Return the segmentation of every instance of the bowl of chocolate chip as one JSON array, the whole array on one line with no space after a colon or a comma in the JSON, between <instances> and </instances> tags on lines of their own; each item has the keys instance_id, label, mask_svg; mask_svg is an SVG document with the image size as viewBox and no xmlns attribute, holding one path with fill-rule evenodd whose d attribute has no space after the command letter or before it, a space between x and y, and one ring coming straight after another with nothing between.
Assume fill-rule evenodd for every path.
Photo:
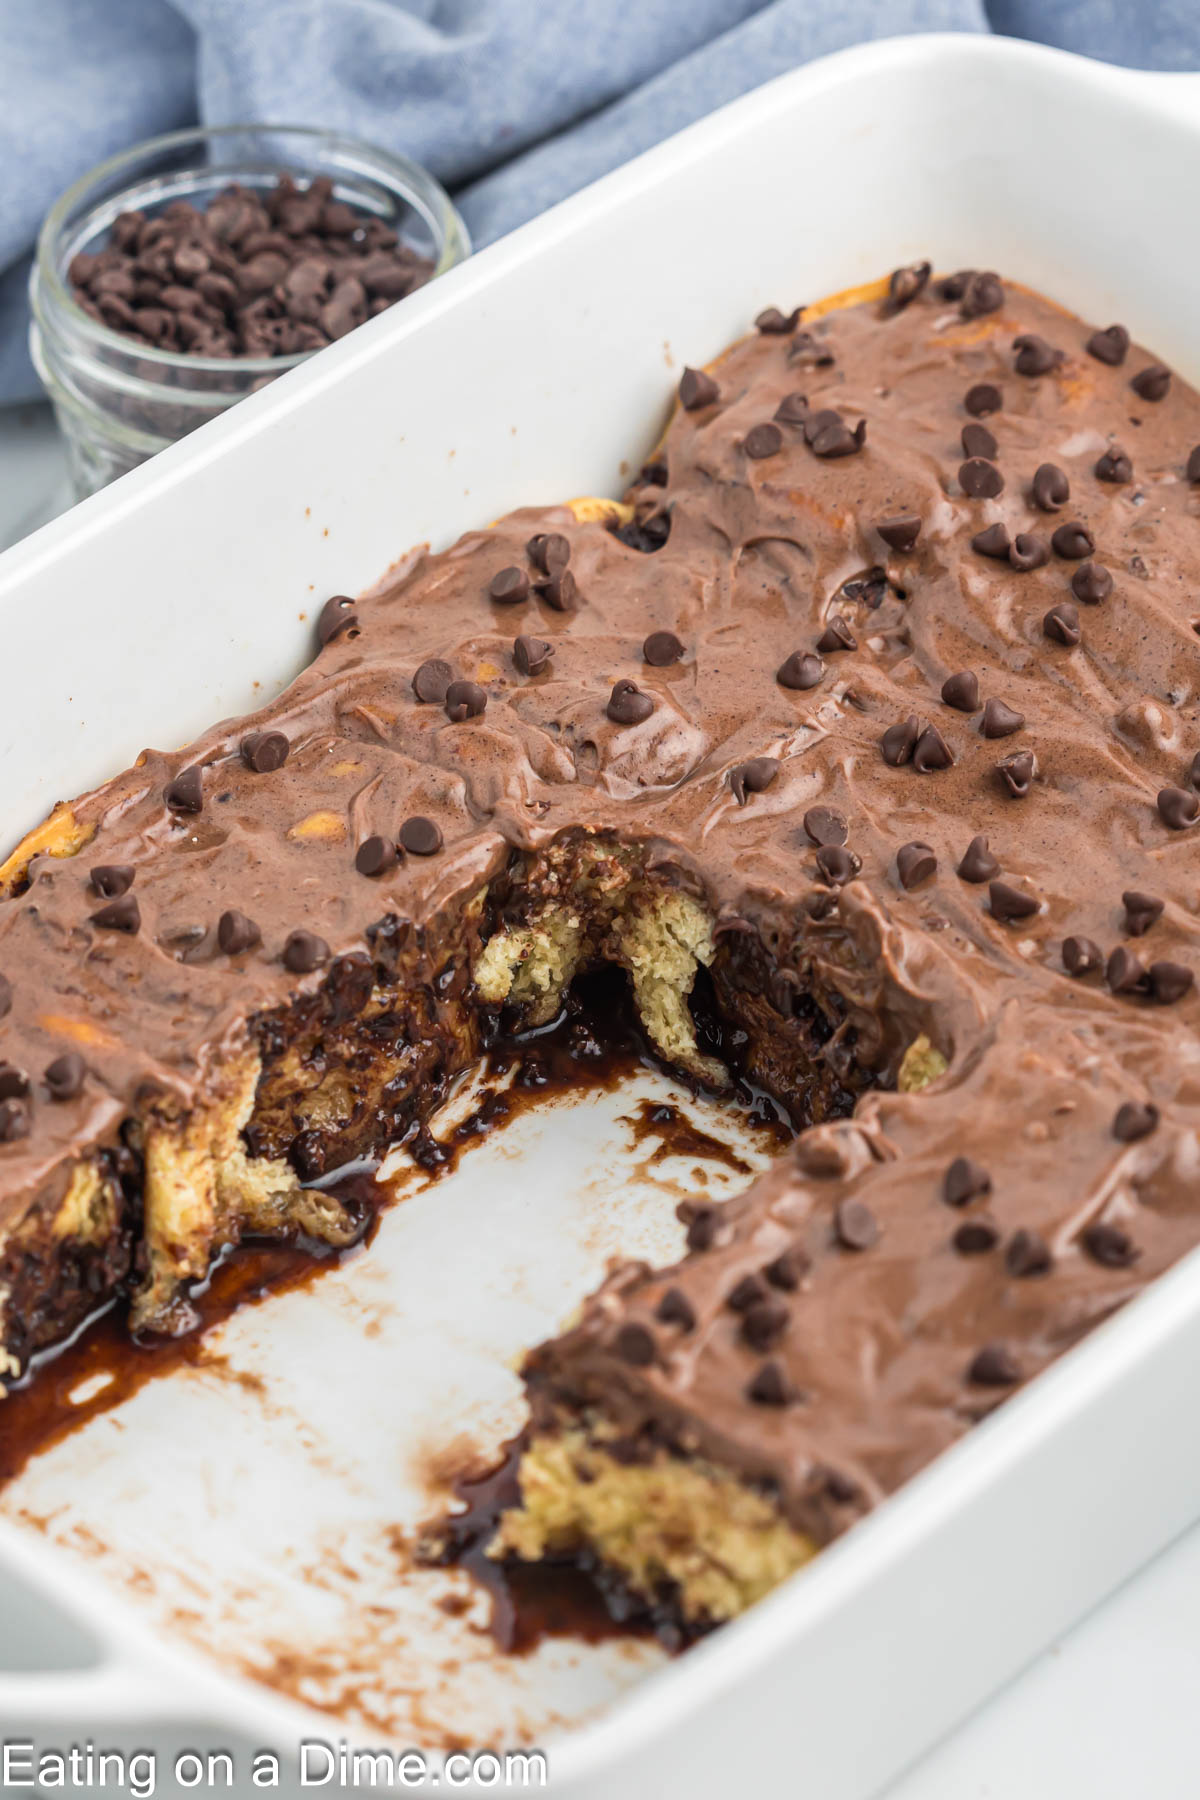
<instances>
[{"instance_id":1,"label":"bowl of chocolate chip","mask_svg":"<svg viewBox=\"0 0 1200 1800\"><path fill-rule=\"evenodd\" d=\"M406 158L336 134L304 127L234 126L176 132L150 140L104 162L63 194L43 223L31 283L31 352L66 439L76 494L90 494L420 288L470 254L469 236L449 197L429 173Z\"/></svg>"}]
</instances>

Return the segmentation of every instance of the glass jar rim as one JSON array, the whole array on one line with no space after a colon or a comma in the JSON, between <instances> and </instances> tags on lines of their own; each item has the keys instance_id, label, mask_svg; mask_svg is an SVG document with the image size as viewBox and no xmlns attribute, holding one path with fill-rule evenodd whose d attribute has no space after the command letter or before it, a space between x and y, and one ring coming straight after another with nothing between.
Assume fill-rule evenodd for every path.
<instances>
[{"instance_id":1,"label":"glass jar rim","mask_svg":"<svg viewBox=\"0 0 1200 1800\"><path fill-rule=\"evenodd\" d=\"M68 308L75 329L95 346L128 356L135 348L139 361L169 369L184 369L201 374L228 373L232 365L252 375L278 375L304 362L314 353L310 349L269 357L202 357L140 344L89 315L79 304L59 272L53 248L72 213L97 183L117 175L150 155L193 143L250 134L290 136L368 153L412 203L408 190L413 190L428 203L437 218L443 241L433 275L439 276L458 259L446 253L456 237L470 251L467 230L448 193L427 169L407 157L346 134L320 127L246 121L218 126L194 126L148 138L96 164L62 193L47 213L38 236L32 292L35 316L39 310L37 288L42 286L55 305Z\"/></svg>"}]
</instances>

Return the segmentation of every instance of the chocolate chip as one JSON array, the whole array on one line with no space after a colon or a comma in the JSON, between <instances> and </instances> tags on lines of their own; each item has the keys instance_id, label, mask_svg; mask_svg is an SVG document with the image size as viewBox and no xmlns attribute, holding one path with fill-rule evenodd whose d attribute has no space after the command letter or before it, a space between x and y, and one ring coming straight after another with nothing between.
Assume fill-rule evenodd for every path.
<instances>
[{"instance_id":1,"label":"chocolate chip","mask_svg":"<svg viewBox=\"0 0 1200 1800\"><path fill-rule=\"evenodd\" d=\"M1050 608L1043 617L1043 630L1047 637L1067 647L1075 647L1082 641L1078 610L1072 601L1063 601Z\"/></svg>"},{"instance_id":2,"label":"chocolate chip","mask_svg":"<svg viewBox=\"0 0 1200 1800\"><path fill-rule=\"evenodd\" d=\"M767 1359L762 1365L748 1384L745 1391L749 1400L756 1404L778 1406L787 1405L793 1397L791 1386L780 1364L774 1359Z\"/></svg>"},{"instance_id":3,"label":"chocolate chip","mask_svg":"<svg viewBox=\"0 0 1200 1800\"><path fill-rule=\"evenodd\" d=\"M958 473L958 480L964 496L971 499L989 499L997 497L1004 489L1004 477L993 463L981 458L971 458L961 464Z\"/></svg>"},{"instance_id":4,"label":"chocolate chip","mask_svg":"<svg viewBox=\"0 0 1200 1800\"><path fill-rule=\"evenodd\" d=\"M261 943L261 933L256 923L237 910L227 910L220 915L217 931L219 949L222 953L229 956L242 954Z\"/></svg>"},{"instance_id":5,"label":"chocolate chip","mask_svg":"<svg viewBox=\"0 0 1200 1800\"><path fill-rule=\"evenodd\" d=\"M952 1245L960 1254L967 1255L983 1254L992 1250L999 1241L1000 1234L998 1228L990 1221L981 1217L963 1221L957 1228L952 1237Z\"/></svg>"},{"instance_id":6,"label":"chocolate chip","mask_svg":"<svg viewBox=\"0 0 1200 1800\"><path fill-rule=\"evenodd\" d=\"M840 1201L835 1212L835 1230L838 1241L846 1250L863 1251L873 1246L880 1236L880 1228L874 1215L864 1202L853 1198Z\"/></svg>"},{"instance_id":7,"label":"chocolate chip","mask_svg":"<svg viewBox=\"0 0 1200 1800\"><path fill-rule=\"evenodd\" d=\"M1132 480L1133 471L1131 460L1119 446L1113 445L1099 457L1094 466L1094 474L1098 480L1115 484L1124 484Z\"/></svg>"},{"instance_id":8,"label":"chocolate chip","mask_svg":"<svg viewBox=\"0 0 1200 1800\"><path fill-rule=\"evenodd\" d=\"M90 873L90 886L97 896L104 899L114 899L126 893L133 884L135 877L134 865L118 864L116 865L97 865Z\"/></svg>"},{"instance_id":9,"label":"chocolate chip","mask_svg":"<svg viewBox=\"0 0 1200 1800\"><path fill-rule=\"evenodd\" d=\"M927 260L898 268L891 273L888 285L888 300L891 311L898 311L910 304L923 290L930 278L931 265Z\"/></svg>"},{"instance_id":10,"label":"chocolate chip","mask_svg":"<svg viewBox=\"0 0 1200 1800\"><path fill-rule=\"evenodd\" d=\"M861 419L852 432L832 409L826 409L809 417L805 429L805 437L815 455L824 459L836 458L855 453L862 448L866 435L866 422Z\"/></svg>"},{"instance_id":11,"label":"chocolate chip","mask_svg":"<svg viewBox=\"0 0 1200 1800\"><path fill-rule=\"evenodd\" d=\"M1016 372L1022 376L1039 377L1049 373L1063 361L1063 353L1053 347L1044 339L1035 333L1020 334L1013 342L1013 349L1017 352L1014 365Z\"/></svg>"},{"instance_id":12,"label":"chocolate chip","mask_svg":"<svg viewBox=\"0 0 1200 1800\"><path fill-rule=\"evenodd\" d=\"M412 689L418 701L427 704L443 704L448 689L454 679L453 669L449 663L440 659L430 659L419 665L412 678Z\"/></svg>"},{"instance_id":13,"label":"chocolate chip","mask_svg":"<svg viewBox=\"0 0 1200 1800\"><path fill-rule=\"evenodd\" d=\"M853 852L836 845L821 847L816 858L817 866L825 880L835 886L843 885L854 878L862 868L861 858Z\"/></svg>"},{"instance_id":14,"label":"chocolate chip","mask_svg":"<svg viewBox=\"0 0 1200 1800\"><path fill-rule=\"evenodd\" d=\"M1115 948L1109 956L1106 968L1106 977L1110 990L1115 994L1149 992L1149 980L1146 970L1138 958L1123 945Z\"/></svg>"},{"instance_id":15,"label":"chocolate chip","mask_svg":"<svg viewBox=\"0 0 1200 1800\"><path fill-rule=\"evenodd\" d=\"M898 553L909 553L914 548L919 536L922 522L919 515L908 513L889 517L877 522L876 530L887 545Z\"/></svg>"},{"instance_id":16,"label":"chocolate chip","mask_svg":"<svg viewBox=\"0 0 1200 1800\"><path fill-rule=\"evenodd\" d=\"M771 306L766 308L757 315L754 321L756 329L764 335L790 335L795 329L802 315L802 308L794 308L789 314L785 314L777 307Z\"/></svg>"},{"instance_id":17,"label":"chocolate chip","mask_svg":"<svg viewBox=\"0 0 1200 1800\"><path fill-rule=\"evenodd\" d=\"M1131 379L1130 386L1141 398L1149 402L1158 402L1165 398L1169 390L1171 381L1171 371L1162 363L1151 363Z\"/></svg>"},{"instance_id":18,"label":"chocolate chip","mask_svg":"<svg viewBox=\"0 0 1200 1800\"><path fill-rule=\"evenodd\" d=\"M980 724L981 735L989 739L996 739L1011 735L1023 728L1025 724L1024 715L1011 708L1000 699L993 697L986 702Z\"/></svg>"},{"instance_id":19,"label":"chocolate chip","mask_svg":"<svg viewBox=\"0 0 1200 1800\"><path fill-rule=\"evenodd\" d=\"M571 557L571 547L569 539L562 533L537 533L527 542L526 553L536 569L544 576L552 579L562 574L566 569Z\"/></svg>"},{"instance_id":20,"label":"chocolate chip","mask_svg":"<svg viewBox=\"0 0 1200 1800\"><path fill-rule=\"evenodd\" d=\"M990 907L993 917L1002 922L1017 922L1032 916L1039 911L1040 903L1037 899L1001 880L992 880L989 886Z\"/></svg>"},{"instance_id":21,"label":"chocolate chip","mask_svg":"<svg viewBox=\"0 0 1200 1800\"><path fill-rule=\"evenodd\" d=\"M945 770L953 765L954 759L952 752L936 726L928 723L920 733L914 746L912 756L912 767L921 773Z\"/></svg>"},{"instance_id":22,"label":"chocolate chip","mask_svg":"<svg viewBox=\"0 0 1200 1800\"><path fill-rule=\"evenodd\" d=\"M1050 550L1045 540L1036 534L1028 533L1021 533L1016 536L1010 549L1009 558L1010 564L1013 569L1020 572L1027 572L1044 566L1050 560Z\"/></svg>"},{"instance_id":23,"label":"chocolate chip","mask_svg":"<svg viewBox=\"0 0 1200 1800\"><path fill-rule=\"evenodd\" d=\"M396 865L398 858L397 846L393 840L379 835L371 835L359 845L355 858L355 869L361 874L368 877L377 877Z\"/></svg>"},{"instance_id":24,"label":"chocolate chip","mask_svg":"<svg viewBox=\"0 0 1200 1800\"><path fill-rule=\"evenodd\" d=\"M72 1050L57 1057L44 1069L44 1079L49 1091L50 1098L55 1101L65 1102L75 1098L82 1089L86 1073L86 1066L82 1057Z\"/></svg>"},{"instance_id":25,"label":"chocolate chip","mask_svg":"<svg viewBox=\"0 0 1200 1800\"><path fill-rule=\"evenodd\" d=\"M1175 830L1183 829L1195 822L1200 813L1200 795L1176 786L1168 786L1159 791L1156 802L1159 815L1168 827Z\"/></svg>"},{"instance_id":26,"label":"chocolate chip","mask_svg":"<svg viewBox=\"0 0 1200 1800\"><path fill-rule=\"evenodd\" d=\"M938 285L938 292L944 300L960 300L976 271L964 269L943 278Z\"/></svg>"},{"instance_id":27,"label":"chocolate chip","mask_svg":"<svg viewBox=\"0 0 1200 1800\"><path fill-rule=\"evenodd\" d=\"M487 692L479 684L466 680L454 680L447 687L444 702L444 709L448 718L456 723L480 716L487 707Z\"/></svg>"},{"instance_id":28,"label":"chocolate chip","mask_svg":"<svg viewBox=\"0 0 1200 1800\"><path fill-rule=\"evenodd\" d=\"M777 407L774 417L777 423L791 427L805 428L809 417L809 411L807 397L799 393L792 393L784 396Z\"/></svg>"},{"instance_id":29,"label":"chocolate chip","mask_svg":"<svg viewBox=\"0 0 1200 1800\"><path fill-rule=\"evenodd\" d=\"M1039 1234L1031 1230L1019 1229L1010 1240L1005 1250L1005 1263L1009 1273L1015 1277L1024 1278L1048 1273L1054 1262L1049 1246Z\"/></svg>"},{"instance_id":30,"label":"chocolate chip","mask_svg":"<svg viewBox=\"0 0 1200 1800\"><path fill-rule=\"evenodd\" d=\"M960 308L963 317L968 319L986 315L999 310L1003 307L1005 298L1004 290L997 274L991 271L970 274L963 290Z\"/></svg>"},{"instance_id":31,"label":"chocolate chip","mask_svg":"<svg viewBox=\"0 0 1200 1800\"><path fill-rule=\"evenodd\" d=\"M777 454L782 447L783 440L782 433L778 425L769 422L758 424L752 427L744 439L743 448L747 456L754 460L761 460Z\"/></svg>"},{"instance_id":32,"label":"chocolate chip","mask_svg":"<svg viewBox=\"0 0 1200 1800\"><path fill-rule=\"evenodd\" d=\"M541 673L554 653L554 646L542 639L522 633L514 640L513 657L516 668L522 675L531 676Z\"/></svg>"},{"instance_id":33,"label":"chocolate chip","mask_svg":"<svg viewBox=\"0 0 1200 1800\"><path fill-rule=\"evenodd\" d=\"M979 1164L964 1156L954 1158L947 1169L943 1181L943 1200L950 1206L959 1207L992 1191L992 1180L989 1172Z\"/></svg>"},{"instance_id":34,"label":"chocolate chip","mask_svg":"<svg viewBox=\"0 0 1200 1800\"><path fill-rule=\"evenodd\" d=\"M140 908L135 894L127 893L112 901L91 915L91 922L99 928L134 935L139 931L141 923Z\"/></svg>"},{"instance_id":35,"label":"chocolate chip","mask_svg":"<svg viewBox=\"0 0 1200 1800\"><path fill-rule=\"evenodd\" d=\"M1052 535L1051 542L1054 553L1065 559L1080 560L1091 555L1095 547L1093 535L1086 526L1076 520L1059 525Z\"/></svg>"},{"instance_id":36,"label":"chocolate chip","mask_svg":"<svg viewBox=\"0 0 1200 1800\"><path fill-rule=\"evenodd\" d=\"M647 1367L656 1360L656 1344L652 1333L646 1325L633 1321L627 1321L618 1328L613 1341L614 1351L621 1360L634 1367Z\"/></svg>"},{"instance_id":37,"label":"chocolate chip","mask_svg":"<svg viewBox=\"0 0 1200 1800\"><path fill-rule=\"evenodd\" d=\"M355 602L351 597L344 595L333 595L325 602L318 617L316 633L319 646L324 647L338 637L346 634L357 636L360 630L359 620L354 610Z\"/></svg>"},{"instance_id":38,"label":"chocolate chip","mask_svg":"<svg viewBox=\"0 0 1200 1800\"><path fill-rule=\"evenodd\" d=\"M772 784L779 772L780 764L778 759L770 757L759 757L747 761L731 769L728 776L728 783L739 806L745 805L748 794L762 792Z\"/></svg>"},{"instance_id":39,"label":"chocolate chip","mask_svg":"<svg viewBox=\"0 0 1200 1800\"><path fill-rule=\"evenodd\" d=\"M776 680L782 686L793 691L805 691L818 685L824 673L824 666L819 656L810 652L794 651L776 671Z\"/></svg>"},{"instance_id":40,"label":"chocolate chip","mask_svg":"<svg viewBox=\"0 0 1200 1800\"><path fill-rule=\"evenodd\" d=\"M978 554L997 559L1008 560L1011 546L1008 530L1002 523L998 522L981 530L971 538L971 548Z\"/></svg>"},{"instance_id":41,"label":"chocolate chip","mask_svg":"<svg viewBox=\"0 0 1200 1800\"><path fill-rule=\"evenodd\" d=\"M655 667L666 667L678 662L684 656L684 646L676 635L667 631L657 631L649 635L644 641L642 649L643 660L648 664Z\"/></svg>"},{"instance_id":42,"label":"chocolate chip","mask_svg":"<svg viewBox=\"0 0 1200 1800\"><path fill-rule=\"evenodd\" d=\"M1035 472L1031 486L1031 497L1035 505L1044 512L1052 513L1061 509L1070 497L1070 484L1067 476L1061 468L1051 463L1043 463Z\"/></svg>"},{"instance_id":43,"label":"chocolate chip","mask_svg":"<svg viewBox=\"0 0 1200 1800\"><path fill-rule=\"evenodd\" d=\"M963 455L969 459L995 460L998 454L997 440L987 427L977 422L970 422L962 428L961 439Z\"/></svg>"},{"instance_id":44,"label":"chocolate chip","mask_svg":"<svg viewBox=\"0 0 1200 1800\"><path fill-rule=\"evenodd\" d=\"M7 977L0 975L0 1019L6 1016L11 1012L13 997L13 991L12 984Z\"/></svg>"},{"instance_id":45,"label":"chocolate chip","mask_svg":"<svg viewBox=\"0 0 1200 1800\"><path fill-rule=\"evenodd\" d=\"M1101 1266L1116 1269L1129 1267L1137 1260L1139 1252L1126 1232L1119 1227L1103 1221L1097 1221L1088 1225L1081 1234L1081 1241L1089 1256Z\"/></svg>"},{"instance_id":46,"label":"chocolate chip","mask_svg":"<svg viewBox=\"0 0 1200 1800\"><path fill-rule=\"evenodd\" d=\"M996 767L1002 783L1011 797L1019 799L1027 798L1031 790L1037 767L1034 754L1028 750L1004 758Z\"/></svg>"},{"instance_id":47,"label":"chocolate chip","mask_svg":"<svg viewBox=\"0 0 1200 1800\"><path fill-rule=\"evenodd\" d=\"M19 1098L27 1096L30 1092L31 1084L28 1074L22 1069L8 1062L0 1062L0 1099Z\"/></svg>"},{"instance_id":48,"label":"chocolate chip","mask_svg":"<svg viewBox=\"0 0 1200 1800\"><path fill-rule=\"evenodd\" d=\"M1062 951L1063 964L1068 974L1074 978L1083 978L1100 968L1103 963L1103 954L1099 946L1092 940L1084 936L1072 935L1064 940Z\"/></svg>"},{"instance_id":49,"label":"chocolate chip","mask_svg":"<svg viewBox=\"0 0 1200 1800\"><path fill-rule=\"evenodd\" d=\"M203 807L203 785L201 765L196 764L184 770L169 783L164 791L165 802L172 811L188 814L199 814Z\"/></svg>"},{"instance_id":50,"label":"chocolate chip","mask_svg":"<svg viewBox=\"0 0 1200 1800\"><path fill-rule=\"evenodd\" d=\"M989 1387L1011 1387L1022 1379L1019 1366L1007 1348L999 1344L989 1344L981 1348L974 1356L967 1370L967 1380L973 1385Z\"/></svg>"},{"instance_id":51,"label":"chocolate chip","mask_svg":"<svg viewBox=\"0 0 1200 1800\"><path fill-rule=\"evenodd\" d=\"M1160 960L1151 964L1147 972L1151 997L1158 1004L1174 1004L1181 1000L1192 990L1194 983L1193 971L1185 966L1168 960Z\"/></svg>"},{"instance_id":52,"label":"chocolate chip","mask_svg":"<svg viewBox=\"0 0 1200 1800\"><path fill-rule=\"evenodd\" d=\"M1122 325L1114 324L1103 330L1097 330L1088 338L1085 348L1091 356L1109 366L1117 366L1124 362L1130 343L1129 333Z\"/></svg>"},{"instance_id":53,"label":"chocolate chip","mask_svg":"<svg viewBox=\"0 0 1200 1800\"><path fill-rule=\"evenodd\" d=\"M1194 787L1200 790L1200 750L1194 756L1191 763L1188 777Z\"/></svg>"},{"instance_id":54,"label":"chocolate chip","mask_svg":"<svg viewBox=\"0 0 1200 1800\"><path fill-rule=\"evenodd\" d=\"M283 766L289 756L290 744L288 739L282 732L270 730L252 733L242 740L240 747L242 761L249 770L256 773L274 772Z\"/></svg>"},{"instance_id":55,"label":"chocolate chip","mask_svg":"<svg viewBox=\"0 0 1200 1800\"><path fill-rule=\"evenodd\" d=\"M537 593L546 604L556 611L565 612L573 610L579 597L576 579L570 569L564 567L535 584Z\"/></svg>"},{"instance_id":56,"label":"chocolate chip","mask_svg":"<svg viewBox=\"0 0 1200 1800\"><path fill-rule=\"evenodd\" d=\"M404 820L398 831L399 844L403 850L413 855L430 856L441 850L443 843L443 834L436 822L422 815L416 815Z\"/></svg>"},{"instance_id":57,"label":"chocolate chip","mask_svg":"<svg viewBox=\"0 0 1200 1800\"><path fill-rule=\"evenodd\" d=\"M304 929L297 929L290 933L285 943L282 954L283 964L289 971L300 974L312 972L328 961L330 954L329 946L318 936Z\"/></svg>"},{"instance_id":58,"label":"chocolate chip","mask_svg":"<svg viewBox=\"0 0 1200 1800\"><path fill-rule=\"evenodd\" d=\"M614 685L606 709L607 717L615 724L627 726L643 722L650 717L654 710L654 702L651 697L640 690L634 682L628 679L620 679Z\"/></svg>"},{"instance_id":59,"label":"chocolate chip","mask_svg":"<svg viewBox=\"0 0 1200 1800\"><path fill-rule=\"evenodd\" d=\"M910 762L920 734L920 725L916 715L911 715L886 729L880 740L883 759L889 766L900 767Z\"/></svg>"},{"instance_id":60,"label":"chocolate chip","mask_svg":"<svg viewBox=\"0 0 1200 1800\"><path fill-rule=\"evenodd\" d=\"M788 1248L764 1268L763 1274L772 1286L785 1291L795 1291L811 1267L811 1260L804 1248L797 1244Z\"/></svg>"},{"instance_id":61,"label":"chocolate chip","mask_svg":"<svg viewBox=\"0 0 1200 1800\"><path fill-rule=\"evenodd\" d=\"M1136 890L1125 890L1122 894L1122 901L1125 911L1125 928L1129 935L1136 937L1143 935L1156 923L1163 913L1165 904L1163 900L1147 893Z\"/></svg>"},{"instance_id":62,"label":"chocolate chip","mask_svg":"<svg viewBox=\"0 0 1200 1800\"><path fill-rule=\"evenodd\" d=\"M726 1304L730 1310L741 1313L760 1301L766 1298L766 1286L757 1274L749 1273L739 1279L727 1296Z\"/></svg>"},{"instance_id":63,"label":"chocolate chip","mask_svg":"<svg viewBox=\"0 0 1200 1800\"><path fill-rule=\"evenodd\" d=\"M1077 599L1088 604L1097 604L1103 601L1111 594L1113 587L1113 577L1107 568L1088 560L1079 564L1071 577L1071 588Z\"/></svg>"},{"instance_id":64,"label":"chocolate chip","mask_svg":"<svg viewBox=\"0 0 1200 1800\"><path fill-rule=\"evenodd\" d=\"M0 1102L0 1143L14 1142L28 1135L30 1127L29 1111L25 1102L17 1099L7 1099Z\"/></svg>"},{"instance_id":65,"label":"chocolate chip","mask_svg":"<svg viewBox=\"0 0 1200 1800\"><path fill-rule=\"evenodd\" d=\"M972 713L979 708L979 682L976 673L967 669L948 676L941 686L941 697L944 703L965 713Z\"/></svg>"},{"instance_id":66,"label":"chocolate chip","mask_svg":"<svg viewBox=\"0 0 1200 1800\"><path fill-rule=\"evenodd\" d=\"M831 615L825 629L817 641L816 649L823 654L829 654L856 650L858 646L857 640L848 622L840 615Z\"/></svg>"},{"instance_id":67,"label":"chocolate chip","mask_svg":"<svg viewBox=\"0 0 1200 1800\"><path fill-rule=\"evenodd\" d=\"M937 869L937 857L931 846L920 841L912 841L901 846L897 853L897 871L902 888L908 890L933 877Z\"/></svg>"},{"instance_id":68,"label":"chocolate chip","mask_svg":"<svg viewBox=\"0 0 1200 1800\"><path fill-rule=\"evenodd\" d=\"M1153 1133L1159 1122L1159 1111L1152 1103L1130 1102L1122 1103L1112 1121L1112 1134L1118 1141L1128 1143L1135 1142Z\"/></svg>"},{"instance_id":69,"label":"chocolate chip","mask_svg":"<svg viewBox=\"0 0 1200 1800\"><path fill-rule=\"evenodd\" d=\"M655 1315L659 1322L666 1324L676 1324L685 1332L691 1332L696 1326L696 1317L693 1307L681 1289L677 1287L671 1287L664 1292L655 1310Z\"/></svg>"},{"instance_id":70,"label":"chocolate chip","mask_svg":"<svg viewBox=\"0 0 1200 1800\"><path fill-rule=\"evenodd\" d=\"M966 393L963 404L966 411L974 417L988 416L1001 410L1003 405L1003 397L1000 389L992 383L980 383L971 387Z\"/></svg>"},{"instance_id":71,"label":"chocolate chip","mask_svg":"<svg viewBox=\"0 0 1200 1800\"><path fill-rule=\"evenodd\" d=\"M492 577L488 589L489 597L497 604L507 605L524 603L528 598L530 591L530 580L525 570L514 565L503 568Z\"/></svg>"},{"instance_id":72,"label":"chocolate chip","mask_svg":"<svg viewBox=\"0 0 1200 1800\"><path fill-rule=\"evenodd\" d=\"M1200 444L1193 448L1189 454L1186 466L1186 480L1192 484L1200 483Z\"/></svg>"},{"instance_id":73,"label":"chocolate chip","mask_svg":"<svg viewBox=\"0 0 1200 1800\"><path fill-rule=\"evenodd\" d=\"M702 370L686 367L678 388L681 405L685 411L696 411L712 405L719 399L719 389L712 377Z\"/></svg>"},{"instance_id":74,"label":"chocolate chip","mask_svg":"<svg viewBox=\"0 0 1200 1800\"><path fill-rule=\"evenodd\" d=\"M977 835L972 839L957 868L958 875L968 882L979 884L989 880L999 872L1000 864L989 849L987 836Z\"/></svg>"},{"instance_id":75,"label":"chocolate chip","mask_svg":"<svg viewBox=\"0 0 1200 1800\"><path fill-rule=\"evenodd\" d=\"M678 1215L686 1225L686 1242L689 1252L704 1252L711 1248L716 1238L719 1221L718 1209L711 1204L686 1200L679 1206Z\"/></svg>"},{"instance_id":76,"label":"chocolate chip","mask_svg":"<svg viewBox=\"0 0 1200 1800\"><path fill-rule=\"evenodd\" d=\"M818 806L810 809L803 816L803 826L810 840L817 846L839 846L845 843L848 833L847 821L842 813L832 808Z\"/></svg>"},{"instance_id":77,"label":"chocolate chip","mask_svg":"<svg viewBox=\"0 0 1200 1800\"><path fill-rule=\"evenodd\" d=\"M777 1343L786 1330L790 1316L788 1305L781 1300L768 1298L755 1303L742 1315L741 1336L750 1347L760 1352L767 1350Z\"/></svg>"}]
</instances>

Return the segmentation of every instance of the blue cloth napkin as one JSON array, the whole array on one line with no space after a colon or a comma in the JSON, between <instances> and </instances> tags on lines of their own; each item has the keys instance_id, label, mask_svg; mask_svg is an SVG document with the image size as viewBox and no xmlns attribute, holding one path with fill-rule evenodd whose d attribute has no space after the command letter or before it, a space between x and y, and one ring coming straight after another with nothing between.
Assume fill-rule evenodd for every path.
<instances>
[{"instance_id":1,"label":"blue cloth napkin","mask_svg":"<svg viewBox=\"0 0 1200 1800\"><path fill-rule=\"evenodd\" d=\"M998 31L1147 69L1200 67L1200 4L1191 0L900 0L512 0L11 0L0 6L0 361L0 403L39 393L26 348L28 259L41 219L57 194L103 157L152 134L188 124L275 119L339 129L409 155L426 166L455 194L477 246L485 244L601 174L751 87L823 53L873 38L926 30Z\"/></svg>"}]
</instances>

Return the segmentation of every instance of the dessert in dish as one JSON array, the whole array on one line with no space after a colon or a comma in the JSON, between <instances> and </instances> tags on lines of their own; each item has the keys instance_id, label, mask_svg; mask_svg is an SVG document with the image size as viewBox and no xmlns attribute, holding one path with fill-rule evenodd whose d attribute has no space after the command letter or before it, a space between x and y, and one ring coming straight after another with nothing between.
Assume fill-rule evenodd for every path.
<instances>
[{"instance_id":1,"label":"dessert in dish","mask_svg":"<svg viewBox=\"0 0 1200 1800\"><path fill-rule=\"evenodd\" d=\"M414 1128L486 1042L502 1009L526 1027L551 1020L576 974L600 961L623 967L648 1038L667 1063L716 1088L732 1073L698 1038L689 998L701 970L740 1072L783 1100L799 1132L794 1150L736 1201L687 1207L687 1255L672 1269L618 1266L568 1330L527 1358L532 1417L494 1555L576 1559L698 1629L749 1604L1200 1239L1195 1205L1200 1059L1195 1047L1197 567L1200 399L1114 326L1098 331L985 272L934 281L922 264L841 303L760 315L754 332L706 370L686 370L667 435L624 499L521 511L409 565L372 597L326 603L315 663L271 706L172 755L157 754L52 817L10 858L0 922L4 1064L0 1077L0 1336L10 1377L107 1296L127 1296L134 1330L186 1330L189 1286L241 1235L294 1233L349 1242L362 1222L319 1178Z\"/></svg>"}]
</instances>

